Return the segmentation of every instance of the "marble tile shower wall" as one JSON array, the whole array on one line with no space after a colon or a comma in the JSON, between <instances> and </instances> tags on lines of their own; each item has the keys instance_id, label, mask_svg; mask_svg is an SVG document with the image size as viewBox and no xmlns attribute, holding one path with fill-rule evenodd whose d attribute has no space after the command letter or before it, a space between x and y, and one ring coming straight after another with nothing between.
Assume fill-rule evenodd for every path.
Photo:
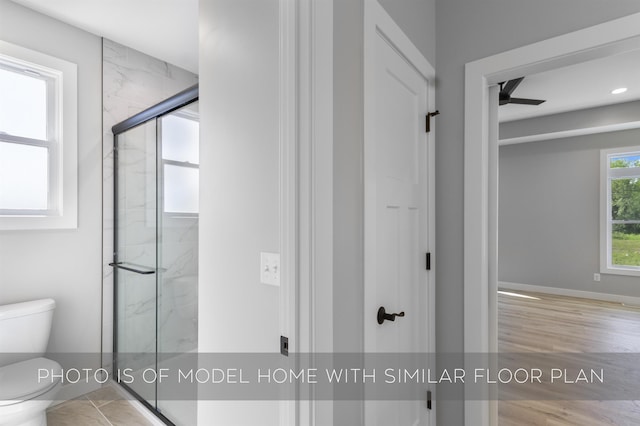
<instances>
[{"instance_id":1,"label":"marble tile shower wall","mask_svg":"<svg viewBox=\"0 0 640 426\"><path fill-rule=\"evenodd\" d=\"M103 39L103 254L103 333L104 365L110 365L113 338L113 269L108 265L112 260L113 252L114 196L113 137L111 126L153 105L198 82L197 75L107 39ZM198 220L193 218L162 224L160 262L165 270L161 275L159 320L161 340L161 350L167 352L193 350L197 344L197 326L192 309L197 303ZM154 291L145 284L130 282L126 287L134 287L128 298L124 315L118 322L127 321L133 330L137 341L128 342L124 350L151 350L155 345ZM138 188L137 194L127 193L127 203L140 204L139 209L128 212L125 225L141 230L140 221L145 221L148 226L153 215L144 205L148 200L144 190ZM125 253L133 258L155 252L154 234L138 231L127 237Z\"/></svg>"}]
</instances>

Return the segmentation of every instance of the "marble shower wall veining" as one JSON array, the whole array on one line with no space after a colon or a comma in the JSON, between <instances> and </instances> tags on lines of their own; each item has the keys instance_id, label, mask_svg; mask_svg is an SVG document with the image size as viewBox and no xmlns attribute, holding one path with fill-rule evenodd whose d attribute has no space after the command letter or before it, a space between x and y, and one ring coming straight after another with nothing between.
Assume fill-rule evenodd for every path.
<instances>
[{"instance_id":1,"label":"marble shower wall veining","mask_svg":"<svg viewBox=\"0 0 640 426\"><path fill-rule=\"evenodd\" d=\"M111 126L197 83L197 75L107 39L103 39L103 257L103 338L104 366L110 365L113 343L113 269L108 265L113 259L114 192L113 137ZM162 223L159 263L164 270L159 277L162 283L158 289L161 302L158 316L161 339L160 349L165 352L192 350L197 346L197 327L192 311L197 299L198 218L173 218ZM128 210L123 225L131 229L121 247L130 261L143 258L146 263L155 251L155 212L149 198L155 195L155 188L133 188L127 188L125 200L118 201L120 206L126 206ZM125 303L124 318L119 319L120 327L126 320L133 329L137 329L136 341L129 342L120 350L143 351L155 350L155 335L148 330L154 330L155 320L154 302L155 294L155 280L150 284L147 277L140 275L125 284L134 288ZM150 167L149 162L143 159L138 165ZM143 283L133 282L136 278L148 281ZM155 176L146 186L155 185ZM131 153L134 161L136 153Z\"/></svg>"}]
</instances>

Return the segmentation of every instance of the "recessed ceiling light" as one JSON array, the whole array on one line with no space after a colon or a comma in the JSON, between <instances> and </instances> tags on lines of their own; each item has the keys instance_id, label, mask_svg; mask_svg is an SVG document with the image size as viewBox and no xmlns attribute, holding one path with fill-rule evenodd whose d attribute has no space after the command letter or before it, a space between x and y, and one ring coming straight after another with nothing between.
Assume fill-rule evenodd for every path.
<instances>
[{"instance_id":1,"label":"recessed ceiling light","mask_svg":"<svg viewBox=\"0 0 640 426\"><path fill-rule=\"evenodd\" d=\"M627 88L623 87L622 88L618 88L611 91L611 94L615 94L614 95L623 93L627 91Z\"/></svg>"}]
</instances>

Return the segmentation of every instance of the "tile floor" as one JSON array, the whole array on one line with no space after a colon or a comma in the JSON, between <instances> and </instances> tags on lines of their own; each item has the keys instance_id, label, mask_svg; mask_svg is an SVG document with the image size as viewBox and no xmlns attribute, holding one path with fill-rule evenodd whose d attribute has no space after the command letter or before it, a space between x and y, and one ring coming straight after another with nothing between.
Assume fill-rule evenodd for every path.
<instances>
[{"instance_id":1,"label":"tile floor","mask_svg":"<svg viewBox=\"0 0 640 426\"><path fill-rule=\"evenodd\" d=\"M112 387L107 386L73 400L68 401L52 407L47 412L47 426L152 426L151 422L147 419Z\"/></svg>"}]
</instances>

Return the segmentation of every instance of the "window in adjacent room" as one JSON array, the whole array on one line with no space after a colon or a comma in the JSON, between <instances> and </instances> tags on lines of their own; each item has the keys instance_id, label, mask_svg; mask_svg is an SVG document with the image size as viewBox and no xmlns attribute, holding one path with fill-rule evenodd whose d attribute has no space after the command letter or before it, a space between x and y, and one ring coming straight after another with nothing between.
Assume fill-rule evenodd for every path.
<instances>
[{"instance_id":1,"label":"window in adjacent room","mask_svg":"<svg viewBox=\"0 0 640 426\"><path fill-rule=\"evenodd\" d=\"M68 62L5 42L0 42L0 229L24 229L65 228L77 227L77 189L76 92L76 66Z\"/></svg>"},{"instance_id":2,"label":"window in adjacent room","mask_svg":"<svg viewBox=\"0 0 640 426\"><path fill-rule=\"evenodd\" d=\"M601 156L601 272L606 273L633 275L640 275L640 146L602 150Z\"/></svg>"}]
</instances>

